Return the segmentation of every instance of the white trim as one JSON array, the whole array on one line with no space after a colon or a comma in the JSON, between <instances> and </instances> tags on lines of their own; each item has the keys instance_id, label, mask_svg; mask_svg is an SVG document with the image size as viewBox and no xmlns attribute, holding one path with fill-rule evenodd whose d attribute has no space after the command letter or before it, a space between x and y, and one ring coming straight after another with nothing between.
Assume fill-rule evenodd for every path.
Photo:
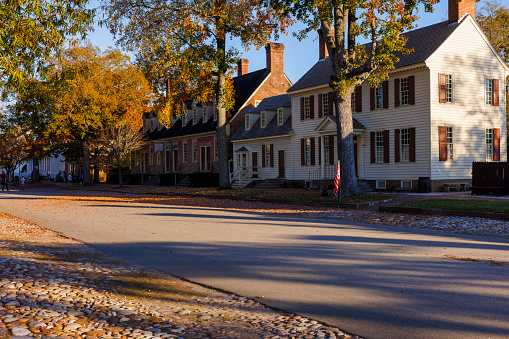
<instances>
[{"instance_id":1,"label":"white trim","mask_svg":"<svg viewBox=\"0 0 509 339\"><path fill-rule=\"evenodd\" d=\"M276 139L287 138L292 137L291 132L287 134L278 135L274 136L269 136L253 138L246 139L232 140L231 141L232 143L241 142L247 142L259 140L272 139Z\"/></svg>"}]
</instances>

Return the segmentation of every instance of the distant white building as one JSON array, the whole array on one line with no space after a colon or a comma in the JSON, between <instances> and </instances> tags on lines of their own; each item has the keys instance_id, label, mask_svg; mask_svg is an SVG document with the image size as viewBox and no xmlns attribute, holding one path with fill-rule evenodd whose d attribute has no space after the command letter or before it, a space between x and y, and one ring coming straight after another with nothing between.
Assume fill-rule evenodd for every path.
<instances>
[{"instance_id":1,"label":"distant white building","mask_svg":"<svg viewBox=\"0 0 509 339\"><path fill-rule=\"evenodd\" d=\"M65 159L61 154L55 157L51 156L45 157L38 162L39 176L46 177L49 173L51 176L51 178L55 178L59 172L65 172ZM29 160L24 163L15 171L15 175L20 177L25 175L25 178L30 178L33 170L33 160Z\"/></svg>"}]
</instances>

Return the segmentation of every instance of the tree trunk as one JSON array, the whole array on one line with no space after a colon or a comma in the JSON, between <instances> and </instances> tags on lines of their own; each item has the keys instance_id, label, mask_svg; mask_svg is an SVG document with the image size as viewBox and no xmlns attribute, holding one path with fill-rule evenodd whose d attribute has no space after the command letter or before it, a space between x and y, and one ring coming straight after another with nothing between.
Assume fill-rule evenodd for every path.
<instances>
[{"instance_id":1,"label":"tree trunk","mask_svg":"<svg viewBox=\"0 0 509 339\"><path fill-rule=\"evenodd\" d=\"M91 177L90 173L91 171L90 150L90 142L89 137L90 136L86 135L82 143L83 149L83 168L84 166L83 172L84 170L83 177L83 184L86 185L91 183Z\"/></svg>"},{"instance_id":2,"label":"tree trunk","mask_svg":"<svg viewBox=\"0 0 509 339\"><path fill-rule=\"evenodd\" d=\"M226 76L225 49L225 39L217 39L217 44L218 54L222 56L220 62L218 69L218 83L216 96L217 100L217 108L218 112L217 127L219 172L219 189L230 189L229 169L227 144L226 121L226 110L224 107L224 95Z\"/></svg>"},{"instance_id":3,"label":"tree trunk","mask_svg":"<svg viewBox=\"0 0 509 339\"><path fill-rule=\"evenodd\" d=\"M358 185L355 170L354 144L353 141L353 121L351 107L351 96L352 90L346 92L345 98L339 98L335 96L334 100L336 108L337 137L338 157L340 164L341 192L341 196L350 196L359 195L363 193Z\"/></svg>"},{"instance_id":4,"label":"tree trunk","mask_svg":"<svg viewBox=\"0 0 509 339\"><path fill-rule=\"evenodd\" d=\"M100 183L100 176L99 178L100 171L97 165L95 166L94 167L94 172L93 170L94 175L93 179L93 183L96 184Z\"/></svg>"},{"instance_id":5,"label":"tree trunk","mask_svg":"<svg viewBox=\"0 0 509 339\"><path fill-rule=\"evenodd\" d=\"M122 168L120 167L118 168L119 178L119 186L122 187L123 187L122 176Z\"/></svg>"},{"instance_id":6,"label":"tree trunk","mask_svg":"<svg viewBox=\"0 0 509 339\"><path fill-rule=\"evenodd\" d=\"M31 178L33 182L38 182L40 181L39 174L39 161L36 159L32 159L33 168L31 176L33 178Z\"/></svg>"}]
</instances>

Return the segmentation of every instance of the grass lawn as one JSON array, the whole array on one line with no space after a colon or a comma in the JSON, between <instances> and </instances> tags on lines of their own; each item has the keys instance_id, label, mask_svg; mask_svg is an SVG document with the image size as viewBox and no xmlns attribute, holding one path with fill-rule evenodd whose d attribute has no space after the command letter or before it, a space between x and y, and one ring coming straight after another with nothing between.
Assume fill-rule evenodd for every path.
<instances>
[{"instance_id":1,"label":"grass lawn","mask_svg":"<svg viewBox=\"0 0 509 339\"><path fill-rule=\"evenodd\" d=\"M422 200L417 200L403 203L394 206L412 207L456 210L477 211L481 211L503 213L509 213L509 201L491 201L485 200L463 199L426 199Z\"/></svg>"},{"instance_id":2,"label":"grass lawn","mask_svg":"<svg viewBox=\"0 0 509 339\"><path fill-rule=\"evenodd\" d=\"M300 193L275 194L266 197L273 199L295 200L302 201L325 202L339 202L339 198L335 199L328 197L322 197L320 192L311 193L304 192ZM341 199L341 203L358 203L376 201L385 200L389 200L395 197L391 195L379 194L374 194L370 195L366 194L362 195L353 197L345 197Z\"/></svg>"}]
</instances>

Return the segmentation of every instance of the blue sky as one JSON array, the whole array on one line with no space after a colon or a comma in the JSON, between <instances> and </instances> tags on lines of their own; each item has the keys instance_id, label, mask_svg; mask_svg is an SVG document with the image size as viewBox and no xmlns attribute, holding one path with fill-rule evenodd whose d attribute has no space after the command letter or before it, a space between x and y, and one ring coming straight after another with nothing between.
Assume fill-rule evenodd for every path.
<instances>
[{"instance_id":1,"label":"blue sky","mask_svg":"<svg viewBox=\"0 0 509 339\"><path fill-rule=\"evenodd\" d=\"M290 80L294 83L310 68L318 61L318 43L317 34L310 34L304 41L299 41L290 34L279 38L278 42L285 44L284 57L284 70ZM416 24L417 28L427 26L447 20L447 0L443 0L436 5L434 13L426 13L421 7L418 12L419 19ZM115 47L115 43L112 35L106 28L97 27L95 31L88 36L92 44L98 46L102 51L109 47ZM252 49L246 52L241 50L241 56L249 60L249 71L255 71L266 67L265 49ZM240 49L240 43L231 42L236 49ZM95 0L91 2L91 6L97 6L99 2ZM500 2L505 5L509 0L504 0ZM478 7L482 3L477 3Z\"/></svg>"}]
</instances>

